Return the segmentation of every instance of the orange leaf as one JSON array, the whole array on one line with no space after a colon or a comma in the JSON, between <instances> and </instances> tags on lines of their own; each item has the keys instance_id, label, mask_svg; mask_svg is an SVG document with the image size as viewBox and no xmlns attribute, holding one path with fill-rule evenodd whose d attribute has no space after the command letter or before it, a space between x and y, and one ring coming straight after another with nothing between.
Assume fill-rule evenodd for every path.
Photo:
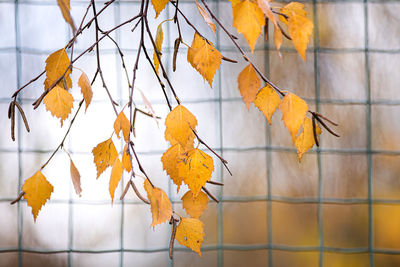
<instances>
[{"instance_id":1,"label":"orange leaf","mask_svg":"<svg viewBox=\"0 0 400 267\"><path fill-rule=\"evenodd\" d=\"M306 16L306 12L304 9L304 4L297 2L292 2L288 4L281 8L280 13L281 13L288 16L289 18L292 14L296 14L302 16ZM288 24L288 20L283 16L281 15L280 14L279 19L287 25Z\"/></svg>"},{"instance_id":2,"label":"orange leaf","mask_svg":"<svg viewBox=\"0 0 400 267\"><path fill-rule=\"evenodd\" d=\"M72 88L72 81L70 77L71 69L68 69L70 65L70 61L67 54L65 49L63 48L49 55L49 56L46 60L46 64L45 68L46 72L46 78L44 83L45 85L45 89L47 89L55 82L65 73L65 79L67 88L65 88L63 80L60 80L58 84L61 88L67 89Z\"/></svg>"},{"instance_id":3,"label":"orange leaf","mask_svg":"<svg viewBox=\"0 0 400 267\"><path fill-rule=\"evenodd\" d=\"M94 148L93 148L92 152L94 156L94 163L96 164L97 172L97 178L101 175L102 171L103 173L107 167L112 166L114 162L118 155L117 151L113 143L111 138L99 144Z\"/></svg>"},{"instance_id":4,"label":"orange leaf","mask_svg":"<svg viewBox=\"0 0 400 267\"><path fill-rule=\"evenodd\" d=\"M165 127L166 125L165 136L166 140L171 140L171 138L175 140L180 144L185 147L188 141L193 135L192 129L194 130L197 124L196 117L182 105L179 105L173 109L167 116L165 120Z\"/></svg>"},{"instance_id":5,"label":"orange leaf","mask_svg":"<svg viewBox=\"0 0 400 267\"><path fill-rule=\"evenodd\" d=\"M119 134L122 129L123 137L124 135L124 139L127 143L129 141L130 127L130 123L128 119L123 112L122 110L117 117L114 123L114 130L118 138L120 138L120 136Z\"/></svg>"},{"instance_id":6,"label":"orange leaf","mask_svg":"<svg viewBox=\"0 0 400 267\"><path fill-rule=\"evenodd\" d=\"M155 18L157 18L161 11L165 8L169 1L170 0L151 0L153 6L155 10L156 14Z\"/></svg>"},{"instance_id":7,"label":"orange leaf","mask_svg":"<svg viewBox=\"0 0 400 267\"><path fill-rule=\"evenodd\" d=\"M283 42L282 32L281 32L280 28L275 26L274 29L274 43L275 45L277 50L279 51L281 46Z\"/></svg>"},{"instance_id":8,"label":"orange leaf","mask_svg":"<svg viewBox=\"0 0 400 267\"><path fill-rule=\"evenodd\" d=\"M131 163L132 157L129 153L128 155L128 144L126 144L123 151L122 160L122 164L124 169L129 173L131 171L132 167Z\"/></svg>"},{"instance_id":9,"label":"orange leaf","mask_svg":"<svg viewBox=\"0 0 400 267\"><path fill-rule=\"evenodd\" d=\"M193 149L194 145L195 134L192 132L189 137L184 147L185 152L190 150ZM166 129L165 134L165 140L168 141L169 141L170 145L173 146L176 144L179 144L177 140L175 140L169 132L168 129Z\"/></svg>"},{"instance_id":10,"label":"orange leaf","mask_svg":"<svg viewBox=\"0 0 400 267\"><path fill-rule=\"evenodd\" d=\"M179 176L178 164L181 159L181 158L185 152L181 145L178 143L169 148L166 152L162 155L161 160L163 164L163 170L165 170L172 180L172 181L178 186L177 191L178 193L180 188L181 183L182 185L183 177Z\"/></svg>"},{"instance_id":11,"label":"orange leaf","mask_svg":"<svg viewBox=\"0 0 400 267\"><path fill-rule=\"evenodd\" d=\"M277 21L275 16L270 6L269 0L257 0L257 3L260 8L263 12L266 17L273 23L275 27L278 27Z\"/></svg>"},{"instance_id":12,"label":"orange leaf","mask_svg":"<svg viewBox=\"0 0 400 267\"><path fill-rule=\"evenodd\" d=\"M199 218L207 207L208 197L205 193L201 191L195 199L192 192L193 191L189 191L181 198L183 207L190 216L190 217L195 218Z\"/></svg>"},{"instance_id":13,"label":"orange leaf","mask_svg":"<svg viewBox=\"0 0 400 267\"><path fill-rule=\"evenodd\" d=\"M254 102L255 106L261 111L262 111L264 115L267 119L269 123L270 125L271 123L271 119L273 114L279 106L281 102L281 100L279 96L275 91L270 85L267 85L259 91Z\"/></svg>"},{"instance_id":14,"label":"orange leaf","mask_svg":"<svg viewBox=\"0 0 400 267\"><path fill-rule=\"evenodd\" d=\"M187 151L187 156L181 160L178 164L179 176L183 177L183 180L188 186L193 193L194 197L197 197L202 188L207 181L211 179L211 175L214 169L213 159L208 155L204 152L198 149L194 149L188 152Z\"/></svg>"},{"instance_id":15,"label":"orange leaf","mask_svg":"<svg viewBox=\"0 0 400 267\"><path fill-rule=\"evenodd\" d=\"M46 177L42 174L40 170L31 177L25 181L22 187L22 191L25 193L24 197L27 201L28 206L32 207L32 213L34 217L34 221L36 221L38 214L42 207L47 201L50 197L53 190L53 186L47 181Z\"/></svg>"},{"instance_id":16,"label":"orange leaf","mask_svg":"<svg viewBox=\"0 0 400 267\"><path fill-rule=\"evenodd\" d=\"M78 82L78 86L81 88L81 92L85 101L86 107L85 111L86 111L92 99L93 93L92 89L91 84L86 74L82 72Z\"/></svg>"},{"instance_id":17,"label":"orange leaf","mask_svg":"<svg viewBox=\"0 0 400 267\"><path fill-rule=\"evenodd\" d=\"M170 201L168 197L164 191L158 188L152 186L148 180L146 179L144 183L144 189L146 190L148 198L150 202L153 221L152 220L151 228L158 224L165 223L163 222L169 221L172 215L172 206Z\"/></svg>"},{"instance_id":18,"label":"orange leaf","mask_svg":"<svg viewBox=\"0 0 400 267\"><path fill-rule=\"evenodd\" d=\"M312 121L310 118L306 117L304 120L303 125L303 130L297 137L295 141L295 144L297 148L297 153L299 162L300 162L303 155L305 153L314 146L315 142L313 130ZM316 129L317 139L319 134L321 134L321 130L319 126L316 124Z\"/></svg>"},{"instance_id":19,"label":"orange leaf","mask_svg":"<svg viewBox=\"0 0 400 267\"><path fill-rule=\"evenodd\" d=\"M155 42L156 47L159 54L160 60L161 58L161 51L163 39L163 36L162 23L160 23L157 28ZM157 56L156 51L154 51L153 58L154 66L158 75L159 72L159 67L160 63Z\"/></svg>"},{"instance_id":20,"label":"orange leaf","mask_svg":"<svg viewBox=\"0 0 400 267\"><path fill-rule=\"evenodd\" d=\"M63 121L68 118L68 117L71 112L73 105L73 100L74 100L71 94L66 90L57 85L45 96L43 102L46 106L46 110L50 111L52 115L58 117L56 118L60 118L61 124L62 127L63 125Z\"/></svg>"},{"instance_id":21,"label":"orange leaf","mask_svg":"<svg viewBox=\"0 0 400 267\"><path fill-rule=\"evenodd\" d=\"M180 244L185 246L196 252L201 256L201 246L203 242L204 234L204 224L200 220L193 218L182 218L176 230L176 234L175 238Z\"/></svg>"},{"instance_id":22,"label":"orange leaf","mask_svg":"<svg viewBox=\"0 0 400 267\"><path fill-rule=\"evenodd\" d=\"M292 141L294 142L298 132L306 116L308 110L308 106L306 102L302 99L294 94L290 93L287 93L281 102L280 107L282 114L282 119L285 125L288 129L292 137Z\"/></svg>"},{"instance_id":23,"label":"orange leaf","mask_svg":"<svg viewBox=\"0 0 400 267\"><path fill-rule=\"evenodd\" d=\"M249 0L245 0L243 1L232 1L233 19L233 26L237 29L238 33L243 34L246 40L250 47L252 52L254 51L255 43L262 31L262 27L265 25L265 21L263 12L258 5Z\"/></svg>"},{"instance_id":24,"label":"orange leaf","mask_svg":"<svg viewBox=\"0 0 400 267\"><path fill-rule=\"evenodd\" d=\"M70 160L70 169L71 177L74 187L75 191L77 195L81 196L82 188L81 190L80 174L78 170L74 164L71 158Z\"/></svg>"},{"instance_id":25,"label":"orange leaf","mask_svg":"<svg viewBox=\"0 0 400 267\"><path fill-rule=\"evenodd\" d=\"M211 18L205 9L199 4L197 0L195 0L196 5L198 10L200 14L213 32L216 34L216 27Z\"/></svg>"},{"instance_id":26,"label":"orange leaf","mask_svg":"<svg viewBox=\"0 0 400 267\"><path fill-rule=\"evenodd\" d=\"M250 63L249 65L242 70L238 77L238 87L244 102L245 103L247 108L249 109L250 105L255 99L258 91L261 85L261 83L258 77L256 72Z\"/></svg>"},{"instance_id":27,"label":"orange leaf","mask_svg":"<svg viewBox=\"0 0 400 267\"><path fill-rule=\"evenodd\" d=\"M119 183L122 177L123 171L123 167L121 162L117 156L113 165L110 179L109 184L109 190L112 201L113 203L115 190Z\"/></svg>"},{"instance_id":28,"label":"orange leaf","mask_svg":"<svg viewBox=\"0 0 400 267\"><path fill-rule=\"evenodd\" d=\"M214 76L221 63L222 55L214 46L211 42L205 39L195 32L191 47L189 47L187 55L187 60L192 66L194 68L202 75L205 80L206 78L211 88Z\"/></svg>"},{"instance_id":29,"label":"orange leaf","mask_svg":"<svg viewBox=\"0 0 400 267\"><path fill-rule=\"evenodd\" d=\"M58 5L66 22L70 25L74 33L76 32L76 28L73 21L72 17L70 13L70 0L57 0Z\"/></svg>"}]
</instances>

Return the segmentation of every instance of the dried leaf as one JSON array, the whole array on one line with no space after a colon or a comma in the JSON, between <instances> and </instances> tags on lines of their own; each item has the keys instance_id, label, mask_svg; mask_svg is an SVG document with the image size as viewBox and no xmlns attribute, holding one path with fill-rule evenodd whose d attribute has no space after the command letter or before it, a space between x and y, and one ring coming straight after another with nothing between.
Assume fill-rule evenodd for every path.
<instances>
[{"instance_id":1,"label":"dried leaf","mask_svg":"<svg viewBox=\"0 0 400 267\"><path fill-rule=\"evenodd\" d=\"M258 5L249 0L242 1L232 1L233 19L233 26L237 29L238 33L243 34L246 40L250 47L252 52L254 51L255 44L258 38L262 31L262 27L265 25L265 21L263 12Z\"/></svg>"},{"instance_id":2,"label":"dried leaf","mask_svg":"<svg viewBox=\"0 0 400 267\"><path fill-rule=\"evenodd\" d=\"M164 191L160 189L155 187L153 188L149 181L146 179L144 183L144 189L146 190L148 198L150 202L153 221L152 222L151 227L169 221L172 215L172 206L170 201L168 197Z\"/></svg>"},{"instance_id":3,"label":"dried leaf","mask_svg":"<svg viewBox=\"0 0 400 267\"><path fill-rule=\"evenodd\" d=\"M200 14L213 32L216 34L216 27L212 20L211 19L210 15L207 12L198 2L199 1L195 0L196 5Z\"/></svg>"},{"instance_id":4,"label":"dried leaf","mask_svg":"<svg viewBox=\"0 0 400 267\"><path fill-rule=\"evenodd\" d=\"M305 153L314 146L315 142L313 131L313 127L311 118L306 117L304 120L303 125L302 123L303 130L297 137L295 141L295 145L297 148L297 153L299 162L300 162L303 155ZM317 136L321 134L321 130L319 126L316 124L316 132Z\"/></svg>"},{"instance_id":5,"label":"dried leaf","mask_svg":"<svg viewBox=\"0 0 400 267\"><path fill-rule=\"evenodd\" d=\"M259 91L254 102L255 106L261 111L262 111L264 115L267 119L269 123L270 125L272 116L281 103L281 100L279 96L273 88L269 85L267 85Z\"/></svg>"},{"instance_id":6,"label":"dried leaf","mask_svg":"<svg viewBox=\"0 0 400 267\"><path fill-rule=\"evenodd\" d=\"M123 112L122 110L117 117L114 123L114 130L118 138L120 138L120 136L119 134L122 129L123 137L124 135L124 139L127 143L129 141L130 129L130 123L128 119Z\"/></svg>"},{"instance_id":7,"label":"dried leaf","mask_svg":"<svg viewBox=\"0 0 400 267\"><path fill-rule=\"evenodd\" d=\"M188 152L187 151L187 156L181 160L178 164L179 176L183 177L183 181L187 184L189 188L193 193L194 197L197 197L205 183L211 179L211 175L214 170L214 166L212 157L211 157L204 152L198 149L194 149Z\"/></svg>"},{"instance_id":8,"label":"dried leaf","mask_svg":"<svg viewBox=\"0 0 400 267\"><path fill-rule=\"evenodd\" d=\"M201 256L201 246L203 242L204 234L204 224L200 220L193 218L182 218L179 224L177 227L176 234L175 238L180 244L189 248Z\"/></svg>"},{"instance_id":9,"label":"dried leaf","mask_svg":"<svg viewBox=\"0 0 400 267\"><path fill-rule=\"evenodd\" d=\"M151 0L153 6L156 13L156 14L155 18L157 18L161 11L165 8L169 1L170 0Z\"/></svg>"},{"instance_id":10,"label":"dried leaf","mask_svg":"<svg viewBox=\"0 0 400 267\"><path fill-rule=\"evenodd\" d=\"M249 109L250 105L255 99L258 91L261 85L261 83L258 77L256 72L250 63L249 65L244 68L241 72L238 77L238 87L244 102L246 105L247 109Z\"/></svg>"},{"instance_id":11,"label":"dried leaf","mask_svg":"<svg viewBox=\"0 0 400 267\"><path fill-rule=\"evenodd\" d=\"M222 55L214 46L211 42L205 39L195 32L193 40L191 46L188 50L187 59L190 64L202 75L205 80L206 78L211 88L212 86L213 78L221 63Z\"/></svg>"},{"instance_id":12,"label":"dried leaf","mask_svg":"<svg viewBox=\"0 0 400 267\"><path fill-rule=\"evenodd\" d=\"M63 48L49 55L50 56L46 59L46 63L45 70L46 70L45 89L47 89L55 82L65 73L64 77L66 81L67 88L64 88L64 84L63 80L60 80L57 85L65 89L69 89L72 88L72 81L70 76L71 72L71 69L68 69L70 65L70 61L67 54L65 49Z\"/></svg>"},{"instance_id":13,"label":"dried leaf","mask_svg":"<svg viewBox=\"0 0 400 267\"><path fill-rule=\"evenodd\" d=\"M157 52L158 51L160 59L161 59L161 51L163 39L163 36L162 23L160 23L157 28L156 34L155 43L157 51L154 50L153 59L154 64L157 74L159 73L159 67L160 63L157 56Z\"/></svg>"},{"instance_id":14,"label":"dried leaf","mask_svg":"<svg viewBox=\"0 0 400 267\"><path fill-rule=\"evenodd\" d=\"M91 84L86 74L82 72L78 82L78 86L81 88L81 92L85 101L86 107L85 111L86 111L91 102L93 94Z\"/></svg>"},{"instance_id":15,"label":"dried leaf","mask_svg":"<svg viewBox=\"0 0 400 267\"><path fill-rule=\"evenodd\" d=\"M70 0L57 0L58 5L66 22L70 25L74 33L76 32L76 28L73 21L72 17L70 13Z\"/></svg>"},{"instance_id":16,"label":"dried leaf","mask_svg":"<svg viewBox=\"0 0 400 267\"><path fill-rule=\"evenodd\" d=\"M195 199L192 192L193 191L189 191L181 198L183 207L190 216L190 217L198 219L203 213L206 208L207 208L208 198L207 194L201 191Z\"/></svg>"},{"instance_id":17,"label":"dried leaf","mask_svg":"<svg viewBox=\"0 0 400 267\"><path fill-rule=\"evenodd\" d=\"M149 112L150 113L157 124L158 127L159 125L159 124L154 110L150 102L145 95L142 90L136 87L136 88L140 93L143 101L145 105L145 106Z\"/></svg>"},{"instance_id":18,"label":"dried leaf","mask_svg":"<svg viewBox=\"0 0 400 267\"><path fill-rule=\"evenodd\" d=\"M173 109L167 116L165 120L165 124L166 128L165 133L165 137L167 141L172 138L184 147L185 147L188 141L193 134L192 129L194 130L197 124L196 117L182 105L179 105Z\"/></svg>"},{"instance_id":19,"label":"dried leaf","mask_svg":"<svg viewBox=\"0 0 400 267\"><path fill-rule=\"evenodd\" d=\"M290 2L290 3L281 8L280 13L281 13L289 17L293 14L295 14L306 17L306 11L303 9L305 8L304 4L297 2ZM283 16L281 15L280 14L279 19L287 25L288 24L288 20Z\"/></svg>"},{"instance_id":20,"label":"dried leaf","mask_svg":"<svg viewBox=\"0 0 400 267\"><path fill-rule=\"evenodd\" d=\"M280 29L280 28L275 26L274 29L274 43L277 50L279 51L281 46L283 42L283 38L282 34L283 35Z\"/></svg>"},{"instance_id":21,"label":"dried leaf","mask_svg":"<svg viewBox=\"0 0 400 267\"><path fill-rule=\"evenodd\" d=\"M288 129L292 137L293 144L298 132L306 116L308 109L308 105L304 100L292 93L287 93L281 102L280 107L282 114L282 119L285 125Z\"/></svg>"},{"instance_id":22,"label":"dried leaf","mask_svg":"<svg viewBox=\"0 0 400 267\"><path fill-rule=\"evenodd\" d=\"M74 164L71 158L70 161L70 169L71 177L75 191L78 196L81 196L82 188L81 190L80 174L78 170Z\"/></svg>"},{"instance_id":23,"label":"dried leaf","mask_svg":"<svg viewBox=\"0 0 400 267\"><path fill-rule=\"evenodd\" d=\"M50 198L51 194L53 191L53 186L47 181L46 177L42 174L40 170L31 177L25 181L22 187L22 191L25 192L24 198L27 200L27 204L32 208L32 213L34 217L34 221L36 221L38 214L42 207Z\"/></svg>"},{"instance_id":24,"label":"dried leaf","mask_svg":"<svg viewBox=\"0 0 400 267\"><path fill-rule=\"evenodd\" d=\"M115 190L119 183L122 177L123 171L123 167L121 162L118 157L117 157L114 162L111 173L111 175L109 183L109 190L112 201L113 203Z\"/></svg>"},{"instance_id":25,"label":"dried leaf","mask_svg":"<svg viewBox=\"0 0 400 267\"><path fill-rule=\"evenodd\" d=\"M129 173L132 169L132 164L131 159L132 161L132 157L129 153L128 148L128 144L125 144L124 151L123 149L122 164L124 169Z\"/></svg>"},{"instance_id":26,"label":"dried leaf","mask_svg":"<svg viewBox=\"0 0 400 267\"><path fill-rule=\"evenodd\" d=\"M263 12L266 17L273 23L275 27L278 27L277 21L275 16L270 6L270 1L268 0L257 0L257 3L260 8Z\"/></svg>"},{"instance_id":27,"label":"dried leaf","mask_svg":"<svg viewBox=\"0 0 400 267\"><path fill-rule=\"evenodd\" d=\"M50 111L52 115L58 117L56 118L60 118L61 126L63 126L63 121L68 118L68 117L72 110L73 106L73 102L74 100L71 94L66 90L57 85L45 96L43 102L46 106L46 110Z\"/></svg>"},{"instance_id":28,"label":"dried leaf","mask_svg":"<svg viewBox=\"0 0 400 267\"><path fill-rule=\"evenodd\" d=\"M97 172L97 178L105 171L107 167L112 166L116 159L118 155L117 151L113 143L111 138L99 144L98 144L92 151L94 158L94 163L96 164Z\"/></svg>"}]
</instances>

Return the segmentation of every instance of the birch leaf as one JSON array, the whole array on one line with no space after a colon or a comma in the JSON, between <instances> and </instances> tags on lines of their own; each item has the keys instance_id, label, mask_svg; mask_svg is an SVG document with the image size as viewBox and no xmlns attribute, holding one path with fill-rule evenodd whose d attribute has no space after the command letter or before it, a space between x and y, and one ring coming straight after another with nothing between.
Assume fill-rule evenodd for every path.
<instances>
[{"instance_id":1,"label":"birch leaf","mask_svg":"<svg viewBox=\"0 0 400 267\"><path fill-rule=\"evenodd\" d=\"M191 46L188 50L187 56L187 60L192 66L195 69L202 75L204 79L208 81L211 88L213 80L215 74L221 63L222 55L214 46L211 42L205 39L195 32L193 40Z\"/></svg>"},{"instance_id":2,"label":"birch leaf","mask_svg":"<svg viewBox=\"0 0 400 267\"><path fill-rule=\"evenodd\" d=\"M194 149L188 152L187 151L187 156L181 160L178 164L179 176L183 177L183 181L187 184L189 188L193 193L194 197L197 197L205 183L211 179L211 175L214 170L214 166L212 157L211 157L204 152L198 149Z\"/></svg>"},{"instance_id":3,"label":"birch leaf","mask_svg":"<svg viewBox=\"0 0 400 267\"><path fill-rule=\"evenodd\" d=\"M245 0L243 1L232 1L233 19L233 26L237 29L238 33L243 34L253 53L256 42L262 31L262 27L265 25L265 21L263 12L257 4L249 0Z\"/></svg>"},{"instance_id":4,"label":"birch leaf","mask_svg":"<svg viewBox=\"0 0 400 267\"><path fill-rule=\"evenodd\" d=\"M249 109L250 105L256 98L257 93L261 85L261 83L258 77L256 72L250 63L249 65L244 68L241 72L238 77L238 84L239 90L243 100L246 105L247 109Z\"/></svg>"},{"instance_id":5,"label":"birch leaf","mask_svg":"<svg viewBox=\"0 0 400 267\"><path fill-rule=\"evenodd\" d=\"M129 173L132 169L132 157L129 153L128 148L128 144L125 144L124 151L123 149L122 162L123 168Z\"/></svg>"},{"instance_id":6,"label":"birch leaf","mask_svg":"<svg viewBox=\"0 0 400 267\"><path fill-rule=\"evenodd\" d=\"M178 143L169 148L162 156L161 159L163 166L163 170L165 170L172 180L177 186L177 192L179 192L180 186L182 184L183 178L179 174L178 164L181 160L181 158L185 152L181 145Z\"/></svg>"},{"instance_id":7,"label":"birch leaf","mask_svg":"<svg viewBox=\"0 0 400 267\"><path fill-rule=\"evenodd\" d=\"M304 100L292 93L287 93L281 102L280 107L282 114L282 119L285 125L288 129L292 137L293 144L298 132L306 116L308 109L308 105Z\"/></svg>"},{"instance_id":8,"label":"birch leaf","mask_svg":"<svg viewBox=\"0 0 400 267\"><path fill-rule=\"evenodd\" d=\"M70 161L70 169L71 177L76 194L80 197L81 197L81 192L82 192L80 179L81 177L79 172L72 160L71 158Z\"/></svg>"},{"instance_id":9,"label":"birch leaf","mask_svg":"<svg viewBox=\"0 0 400 267\"><path fill-rule=\"evenodd\" d=\"M78 81L78 85L81 89L81 93L82 93L86 106L85 112L86 111L91 102L93 95L91 84L86 74L82 72L82 73Z\"/></svg>"},{"instance_id":10,"label":"birch leaf","mask_svg":"<svg viewBox=\"0 0 400 267\"><path fill-rule=\"evenodd\" d=\"M130 123L128 119L123 112L122 110L117 117L114 123L114 130L118 138L120 138L120 134L119 136L120 131L122 131L124 138L124 139L127 143L129 141L130 129Z\"/></svg>"},{"instance_id":11,"label":"birch leaf","mask_svg":"<svg viewBox=\"0 0 400 267\"><path fill-rule=\"evenodd\" d=\"M158 16L161 12L166 6L168 4L169 0L151 0L153 6L156 13L156 14L155 18L159 17Z\"/></svg>"},{"instance_id":12,"label":"birch leaf","mask_svg":"<svg viewBox=\"0 0 400 267\"><path fill-rule=\"evenodd\" d=\"M198 10L200 14L204 20L208 25L215 35L216 35L216 27L207 11L199 4L197 0L195 0L196 5Z\"/></svg>"},{"instance_id":13,"label":"birch leaf","mask_svg":"<svg viewBox=\"0 0 400 267\"><path fill-rule=\"evenodd\" d=\"M117 157L114 162L111 173L111 175L109 183L109 190L112 201L113 203L115 190L119 183L122 177L123 171L123 167L121 162L118 157Z\"/></svg>"},{"instance_id":14,"label":"birch leaf","mask_svg":"<svg viewBox=\"0 0 400 267\"><path fill-rule=\"evenodd\" d=\"M169 221L172 215L172 206L170 201L168 197L164 191L160 189L155 187L153 188L149 181L146 179L144 183L144 188L147 192L147 196L150 202L151 209L153 221L152 222L151 227Z\"/></svg>"},{"instance_id":15,"label":"birch leaf","mask_svg":"<svg viewBox=\"0 0 400 267\"><path fill-rule=\"evenodd\" d=\"M166 125L165 136L166 140L173 138L180 144L185 147L189 139L193 134L192 129L194 130L197 124L197 120L195 116L188 110L182 105L179 105L173 109L167 116L165 120L165 127Z\"/></svg>"},{"instance_id":16,"label":"birch leaf","mask_svg":"<svg viewBox=\"0 0 400 267\"><path fill-rule=\"evenodd\" d=\"M76 28L74 24L74 22L70 13L70 0L57 0L58 5L66 22L70 25L74 33L76 32Z\"/></svg>"},{"instance_id":17,"label":"birch leaf","mask_svg":"<svg viewBox=\"0 0 400 267\"><path fill-rule=\"evenodd\" d=\"M207 194L201 191L196 198L194 196L191 190L185 193L185 195L181 198L183 207L190 216L190 217L199 219L198 218L203 214L204 211L207 207L208 199L209 201Z\"/></svg>"},{"instance_id":18,"label":"birch leaf","mask_svg":"<svg viewBox=\"0 0 400 267\"><path fill-rule=\"evenodd\" d=\"M98 144L94 149L93 147L92 153L94 157L94 162L96 166L97 170L97 178L110 166L112 166L116 159L118 155L117 151L113 143L111 138L103 142Z\"/></svg>"},{"instance_id":19,"label":"birch leaf","mask_svg":"<svg viewBox=\"0 0 400 267\"><path fill-rule=\"evenodd\" d=\"M46 110L50 111L53 116L55 116L60 119L61 125L62 127L63 125L63 121L68 118L68 117L71 112L73 105L73 100L74 100L71 94L66 90L57 85L44 97L43 102L46 106Z\"/></svg>"},{"instance_id":20,"label":"birch leaf","mask_svg":"<svg viewBox=\"0 0 400 267\"><path fill-rule=\"evenodd\" d=\"M295 141L295 145L297 149L297 154L299 162L300 162L303 155L305 153L314 146L315 142L313 130L312 120L310 118L306 117L302 125L303 130L297 137ZM321 134L321 130L319 126L316 124L316 129L317 139L319 134Z\"/></svg>"},{"instance_id":21,"label":"birch leaf","mask_svg":"<svg viewBox=\"0 0 400 267\"><path fill-rule=\"evenodd\" d=\"M279 96L273 88L269 85L267 85L259 91L254 102L255 106L261 111L262 111L264 115L267 119L269 123L270 125L272 116L281 103L281 100Z\"/></svg>"},{"instance_id":22,"label":"birch leaf","mask_svg":"<svg viewBox=\"0 0 400 267\"><path fill-rule=\"evenodd\" d=\"M176 234L175 238L180 244L189 248L201 256L201 246L203 242L204 234L204 224L200 220L193 218L182 218L176 230Z\"/></svg>"},{"instance_id":23,"label":"birch leaf","mask_svg":"<svg viewBox=\"0 0 400 267\"><path fill-rule=\"evenodd\" d=\"M65 73L64 77L66 82L67 88L65 88L63 80L60 80L57 85L65 89L69 89L72 88L72 81L70 77L71 69L68 69L70 65L70 61L65 49L63 48L59 50L49 55L49 56L46 60L46 64L45 68L46 74L46 78L44 83L45 85L45 89L47 89L55 82Z\"/></svg>"},{"instance_id":24,"label":"birch leaf","mask_svg":"<svg viewBox=\"0 0 400 267\"><path fill-rule=\"evenodd\" d=\"M53 191L53 186L48 182L46 178L41 171L37 171L34 175L25 181L22 187L22 191L25 193L24 197L27 201L28 206L32 207L32 213L34 217L34 221L36 221L38 214L41 209L50 198L51 194Z\"/></svg>"},{"instance_id":25,"label":"birch leaf","mask_svg":"<svg viewBox=\"0 0 400 267\"><path fill-rule=\"evenodd\" d=\"M153 58L154 66L156 70L157 74L159 74L159 67L160 63L157 56L157 52L158 52L160 58L161 60L161 51L163 39L163 36L162 23L160 23L157 28L155 42L156 47L157 51L156 51L154 51Z\"/></svg>"}]
</instances>

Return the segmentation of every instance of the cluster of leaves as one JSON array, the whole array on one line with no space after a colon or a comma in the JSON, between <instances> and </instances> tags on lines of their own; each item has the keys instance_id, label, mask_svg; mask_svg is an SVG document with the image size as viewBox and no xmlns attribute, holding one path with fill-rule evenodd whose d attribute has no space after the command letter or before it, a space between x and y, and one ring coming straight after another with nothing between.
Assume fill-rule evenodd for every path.
<instances>
[{"instance_id":1,"label":"cluster of leaves","mask_svg":"<svg viewBox=\"0 0 400 267\"><path fill-rule=\"evenodd\" d=\"M120 182L125 170L131 177L125 188L122 199L131 186L140 199L149 204L152 215L151 228L168 221L172 226L170 255L171 257L174 240L200 254L204 235L204 224L199 219L207 207L209 197L218 202L205 187L207 183L222 185L211 181L214 165L213 158L198 147L203 145L226 165L227 162L211 149L197 134L197 118L181 104L165 71L162 61L163 23L173 21L177 24L179 35L175 42L172 70L176 71L176 56L181 43L186 45L181 36L178 16L178 12L194 31L193 40L187 51L187 60L212 88L213 79L223 60L234 63L236 61L223 56L210 41L203 36L178 7L178 2L170 2L176 9L174 17L159 24L154 38L148 33L154 49L153 60L150 59L143 41L146 28L149 33L147 18L148 0L142 1L140 14L108 31L101 31L96 17L114 1L109 1L97 14L94 1L90 3L78 29L77 30L71 17L69 0L58 0L62 14L73 30L74 38L63 48L53 53L47 57L45 71L34 80L45 74L44 92L33 105L37 108L43 100L46 110L59 119L62 124L71 115L74 99L70 91L74 87L70 76L74 68L81 72L78 82L83 97L66 133L65 137L46 163L31 177L24 182L18 201L23 195L32 210L35 222L41 208L50 199L53 188L42 172L57 151L62 147L69 157L71 177L77 194L81 195L80 174L68 152L64 148L64 141L83 103L88 109L93 95L92 84L99 75L102 80L103 86L109 95L111 103L117 116L113 126L111 137L95 146L92 151L98 179L107 168L111 166L111 175L109 181L109 193L113 203L116 188ZM182 198L182 207L187 214L187 218L174 211L170 200L165 192L154 185L142 166L136 154L133 141L135 116L137 112L158 119L145 95L140 91L148 112L144 112L135 106L132 97L139 58L142 49L151 65L165 95L165 86L160 77L161 72L178 102L174 109L166 98L170 111L165 120L165 139L170 145L161 158L163 168L177 187L178 193L184 183L188 189ZM199 12L214 34L216 34L216 22L232 41L248 64L237 77L239 90L247 109L253 103L265 116L269 123L276 110L280 108L284 124L287 128L298 153L298 160L317 143L321 130L316 121L332 132L323 121L328 119L318 113L310 111L306 102L291 92L281 90L268 80L251 61L237 43L234 35L228 32L212 12L205 1L201 0L202 4L195 0ZM266 22L271 21L274 27L274 41L278 52L284 35L291 40L301 57L305 60L307 45L313 30L313 24L306 16L303 4L295 2L282 6L273 6L269 0L231 0L233 17L233 25L245 38L252 52ZM108 90L101 70L98 43L104 38L108 37L116 44L123 62L123 55L117 43L108 34L114 30L139 18L134 30L141 22L141 39L131 85L127 74L130 100L118 113L116 106ZM73 49L76 38L84 29L89 27L94 20L96 28L96 42L73 60ZM73 66L76 60L96 47L98 69L91 82L83 71ZM143 187L147 194L147 199L140 195L132 179L136 176L133 163L134 158L145 177ZM14 92L9 114L12 119L12 132L15 105L26 119L17 101L17 94L30 83ZM168 0L151 0L157 17L164 9L169 2ZM118 153L113 141L114 134L125 144L122 152ZM83 27L83 23L91 7L95 16ZM280 22L287 26L289 34L285 33ZM71 48L71 60L68 56L66 48ZM123 111L126 107L130 110L128 117ZM311 114L312 118L307 117L307 113Z\"/></svg>"}]
</instances>

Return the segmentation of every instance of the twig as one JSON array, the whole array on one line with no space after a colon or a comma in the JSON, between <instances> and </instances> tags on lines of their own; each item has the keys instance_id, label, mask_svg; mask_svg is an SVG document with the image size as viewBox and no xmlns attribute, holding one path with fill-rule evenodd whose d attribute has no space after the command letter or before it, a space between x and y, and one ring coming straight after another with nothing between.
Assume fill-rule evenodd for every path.
<instances>
[{"instance_id":1,"label":"twig","mask_svg":"<svg viewBox=\"0 0 400 267\"><path fill-rule=\"evenodd\" d=\"M312 116L312 120L313 134L314 140L317 147L319 147L319 142L317 133L316 128L315 116Z\"/></svg>"},{"instance_id":2,"label":"twig","mask_svg":"<svg viewBox=\"0 0 400 267\"><path fill-rule=\"evenodd\" d=\"M21 192L16 199L11 202L10 205L12 205L16 203L21 200L21 199L25 194L25 192Z\"/></svg>"},{"instance_id":3,"label":"twig","mask_svg":"<svg viewBox=\"0 0 400 267\"><path fill-rule=\"evenodd\" d=\"M219 203L219 200L214 196L203 186L202 188L205 193L212 199L217 203Z\"/></svg>"},{"instance_id":4,"label":"twig","mask_svg":"<svg viewBox=\"0 0 400 267\"><path fill-rule=\"evenodd\" d=\"M169 257L172 261L173 257L173 254L174 242L176 234L176 221L173 217L172 215L171 217L172 229L170 242L169 247Z\"/></svg>"},{"instance_id":5,"label":"twig","mask_svg":"<svg viewBox=\"0 0 400 267\"><path fill-rule=\"evenodd\" d=\"M136 160L138 164L139 168L139 169L145 176L148 180L154 189L154 184L152 183L144 169L141 164L138 158L134 148L134 144L131 140L130 143L129 143Z\"/></svg>"},{"instance_id":6,"label":"twig","mask_svg":"<svg viewBox=\"0 0 400 267\"><path fill-rule=\"evenodd\" d=\"M224 184L219 182L212 181L208 181L206 182L214 185L224 186Z\"/></svg>"}]
</instances>

